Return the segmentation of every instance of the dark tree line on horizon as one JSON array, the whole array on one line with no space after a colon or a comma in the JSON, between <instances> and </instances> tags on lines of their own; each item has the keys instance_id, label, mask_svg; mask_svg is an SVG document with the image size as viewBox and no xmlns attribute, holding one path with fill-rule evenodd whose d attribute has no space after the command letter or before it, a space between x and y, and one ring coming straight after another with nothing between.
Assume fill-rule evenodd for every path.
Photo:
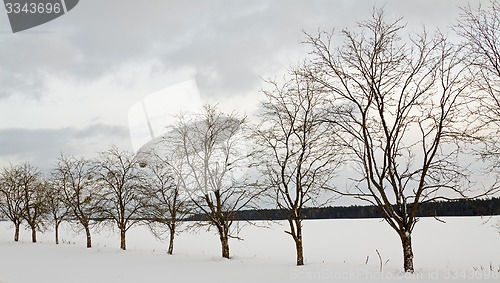
<instances>
[{"instance_id":1,"label":"dark tree line on horizon","mask_svg":"<svg viewBox=\"0 0 500 283\"><path fill-rule=\"evenodd\" d=\"M478 216L491 216L500 215L500 197L494 197L490 199L461 200L447 201L439 201L425 204L420 207L417 212L417 217L439 217ZM355 205L350 206L307 207L303 209L303 219L353 219L376 218L384 218L378 207L370 205L363 206ZM238 212L236 217L240 220L286 220L287 214L287 210L273 209L259 209L257 210L247 210Z\"/></svg>"}]
</instances>

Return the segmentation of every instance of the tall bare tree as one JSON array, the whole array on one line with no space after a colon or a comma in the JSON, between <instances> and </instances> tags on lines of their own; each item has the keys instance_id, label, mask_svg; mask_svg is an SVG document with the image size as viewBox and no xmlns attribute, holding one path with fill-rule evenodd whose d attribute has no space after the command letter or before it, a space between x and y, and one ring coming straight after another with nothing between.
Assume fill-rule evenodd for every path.
<instances>
[{"instance_id":1,"label":"tall bare tree","mask_svg":"<svg viewBox=\"0 0 500 283\"><path fill-rule=\"evenodd\" d=\"M249 154L242 145L244 138L239 134L245 122L245 118L240 118L233 114L227 115L221 112L215 106L206 105L201 114L190 115L186 114L181 115L177 124L173 126L170 137L166 140L182 157L185 165L179 176L180 185L184 192L188 193L197 213L204 221L199 223L216 227L221 243L222 257L230 258L229 245L229 239L238 236L239 224L235 222L236 212L245 208L250 208L253 202L260 193L259 189L254 189L249 183L249 178L237 172L247 167Z\"/></svg>"},{"instance_id":2,"label":"tall bare tree","mask_svg":"<svg viewBox=\"0 0 500 283\"><path fill-rule=\"evenodd\" d=\"M290 230L286 232L294 239L296 251L296 265L304 265L302 224L303 218L303 208L309 206L319 206L328 201L328 195L332 188L332 178L342 159L338 146L331 140L334 136L330 134L328 124L324 121L325 112L328 106L328 93L323 92L317 83L309 78L301 75L296 71L291 71L291 78L282 84L271 81L271 90L265 91L266 99L263 103L261 116L262 124L256 132L257 142L264 149L261 156L264 163L264 169L263 176L266 180L267 185L272 189L275 201L278 207L287 211Z\"/></svg>"},{"instance_id":3,"label":"tall bare tree","mask_svg":"<svg viewBox=\"0 0 500 283\"><path fill-rule=\"evenodd\" d=\"M100 206L102 218L109 219L116 225L120 232L120 248L126 251L126 232L132 227L140 221L141 214L143 209L146 205L145 192L146 179L144 170L140 167L136 158L130 153L125 151L120 151L117 147L113 147L107 151L100 153L100 158L97 160L95 173L103 202Z\"/></svg>"},{"instance_id":4,"label":"tall bare tree","mask_svg":"<svg viewBox=\"0 0 500 283\"><path fill-rule=\"evenodd\" d=\"M381 9L375 9L370 20L359 23L360 33L345 29L340 33L344 41L336 47L336 33L323 32L314 36L308 35L307 42L312 49L310 63L304 73L330 91L333 101L329 116L330 123L335 129L334 133L348 145L347 152L359 170L360 178L354 182L354 189L341 192L369 202L379 207L385 220L399 235L403 250L404 272L413 272L412 232L418 220L417 211L421 204L439 199L446 199L458 197L468 197L468 173L463 162L459 162L462 138L471 136L466 109L468 90L472 82L466 75L460 48L452 45L440 34L430 36L425 32L403 40L404 26L400 20L387 22Z\"/></svg>"},{"instance_id":5,"label":"tall bare tree","mask_svg":"<svg viewBox=\"0 0 500 283\"><path fill-rule=\"evenodd\" d=\"M11 221L12 221L15 227L14 241L18 242L19 238L20 225L22 224L26 206L25 205L25 199L21 189L21 185L19 182L19 178L20 172L18 166L11 165L7 168L3 168L0 177L0 210L2 215L6 217Z\"/></svg>"},{"instance_id":6,"label":"tall bare tree","mask_svg":"<svg viewBox=\"0 0 500 283\"><path fill-rule=\"evenodd\" d=\"M497 0L491 0L489 7L484 8L480 4L477 9L473 9L470 5L461 8L461 14L457 23L454 27L455 31L465 40L464 44L468 52L466 58L470 65L470 69L475 79L475 92L471 99L475 99L476 103L471 107L473 115L478 116L481 122L480 126L481 130L478 138L485 146L480 152L482 157L486 160L490 160L492 165L489 169L496 175L496 187L500 186L500 31L500 2Z\"/></svg>"},{"instance_id":7,"label":"tall bare tree","mask_svg":"<svg viewBox=\"0 0 500 283\"><path fill-rule=\"evenodd\" d=\"M92 162L87 159L61 155L58 159L55 167L52 172L51 180L51 184L61 197L65 205L70 211L69 222L75 224L84 229L86 236L86 247L91 249L92 245L91 229L95 222L91 220L98 216L98 210L102 200L96 186L96 174Z\"/></svg>"}]
</instances>

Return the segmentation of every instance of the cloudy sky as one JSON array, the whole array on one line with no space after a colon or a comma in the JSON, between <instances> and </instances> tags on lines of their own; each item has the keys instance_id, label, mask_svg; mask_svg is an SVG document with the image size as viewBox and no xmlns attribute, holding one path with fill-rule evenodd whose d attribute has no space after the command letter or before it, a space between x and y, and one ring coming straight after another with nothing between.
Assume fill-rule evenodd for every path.
<instances>
[{"instance_id":1,"label":"cloudy sky","mask_svg":"<svg viewBox=\"0 0 500 283\"><path fill-rule=\"evenodd\" d=\"M383 6L390 17L404 17L410 31L424 24L428 29L441 28L446 32L459 13L457 6L467 1L396 0L378 1L356 0L304 1L235 1L95 0L83 0L67 14L47 24L14 35L11 31L6 13L0 7L0 166L28 160L43 169L49 168L61 151L68 154L91 155L114 144L124 149L132 149L128 125L128 110L138 101L149 94L187 80L195 80L202 103L220 103L223 108L251 114L261 97L262 78L281 76L289 65L297 62L307 54L307 47L298 43L304 38L302 30L313 33L319 30L341 29L354 26L356 21L366 19L374 5Z\"/></svg>"}]
</instances>

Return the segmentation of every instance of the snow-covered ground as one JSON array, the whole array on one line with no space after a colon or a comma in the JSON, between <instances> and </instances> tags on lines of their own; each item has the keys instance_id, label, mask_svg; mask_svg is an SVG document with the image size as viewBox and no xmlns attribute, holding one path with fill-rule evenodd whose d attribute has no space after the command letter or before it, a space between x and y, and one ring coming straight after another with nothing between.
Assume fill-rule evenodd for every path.
<instances>
[{"instance_id":1,"label":"snow-covered ground","mask_svg":"<svg viewBox=\"0 0 500 283\"><path fill-rule=\"evenodd\" d=\"M402 274L402 253L397 235L387 224L377 219L345 220L312 220L304 222L304 251L307 265L300 267L294 266L295 254L292 239L282 231L286 230L285 222L272 223L268 229L254 226L245 227L241 234L245 241L232 240L230 244L232 259L228 260L221 259L218 238L212 232L184 233L177 237L173 256L166 255L166 244L155 239L145 227L136 227L127 234L127 251L119 250L118 234L108 230L103 230L93 235L94 248L86 250L84 234L77 235L65 225L61 230L61 244L57 246L53 243L53 232L49 231L39 235L39 243L31 244L29 231L21 231L21 240L17 244L12 241L13 229L8 222L0 222L0 283L31 282L135 282L254 282L258 283L299 282L342 282L346 281L361 282L395 282L399 281L438 282L460 281L465 282L500 282L500 233L494 226L500 220L498 216L490 219L477 217L459 218L442 218L446 223L441 223L432 218L423 218L417 225L413 235L416 273L412 274ZM380 271L380 262L376 249L382 257L382 271Z\"/></svg>"}]
</instances>

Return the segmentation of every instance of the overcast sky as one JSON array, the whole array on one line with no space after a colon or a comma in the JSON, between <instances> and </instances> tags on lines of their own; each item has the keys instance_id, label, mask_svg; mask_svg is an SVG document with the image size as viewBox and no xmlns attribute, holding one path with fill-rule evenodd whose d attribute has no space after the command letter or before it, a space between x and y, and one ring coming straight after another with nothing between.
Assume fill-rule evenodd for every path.
<instances>
[{"instance_id":1,"label":"overcast sky","mask_svg":"<svg viewBox=\"0 0 500 283\"><path fill-rule=\"evenodd\" d=\"M404 17L410 30L424 25L429 29L440 28L445 31L455 20L459 12L457 6L467 1L442 0L344 1L239 1L91 0L81 0L79 4L67 14L47 24L16 34L11 32L6 13L0 7L0 167L12 162L30 161L43 170L50 167L61 151L69 154L92 155L114 144L124 149L132 149L129 133L127 115L132 105L147 95L180 82L195 79L202 102L219 103L226 109L233 108L242 113L252 113L261 97L262 78L281 76L286 68L306 55L307 47L298 43L304 38L302 30L313 33L319 29L328 30L354 26L355 22L367 18L373 6L383 6L391 18Z\"/></svg>"}]
</instances>

